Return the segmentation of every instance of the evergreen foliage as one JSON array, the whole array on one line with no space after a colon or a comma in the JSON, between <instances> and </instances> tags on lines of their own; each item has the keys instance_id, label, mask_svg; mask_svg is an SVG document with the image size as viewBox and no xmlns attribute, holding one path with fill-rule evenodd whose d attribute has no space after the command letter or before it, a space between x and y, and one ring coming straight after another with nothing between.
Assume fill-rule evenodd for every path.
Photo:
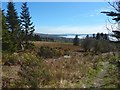
<instances>
[{"instance_id":1,"label":"evergreen foliage","mask_svg":"<svg viewBox=\"0 0 120 90\"><path fill-rule=\"evenodd\" d=\"M79 40L78 35L76 35L73 41L73 45L79 46Z\"/></svg>"},{"instance_id":2,"label":"evergreen foliage","mask_svg":"<svg viewBox=\"0 0 120 90\"><path fill-rule=\"evenodd\" d=\"M15 8L15 6L13 2L8 2L7 10L8 8L7 12L6 19L8 27L8 29L11 33L11 36L12 40L14 47L13 45L14 50L18 50L21 49L21 30L20 23L21 25L20 21L19 16L18 18L17 12Z\"/></svg>"},{"instance_id":3,"label":"evergreen foliage","mask_svg":"<svg viewBox=\"0 0 120 90\"><path fill-rule=\"evenodd\" d=\"M24 48L28 47L26 48L30 47L31 44L28 43L28 40L31 40L33 32L34 32L34 26L32 24L30 19L31 19L27 5L26 1L25 4L24 2L21 9L22 9L21 15L19 19L19 17L15 8L15 6L13 2L8 2L7 9L6 17L3 12L2 10L2 32L3 30L2 38L2 42L3 40L2 45L3 51L9 51L16 52L14 51L24 50ZM25 46L24 44L25 41Z\"/></svg>"},{"instance_id":4,"label":"evergreen foliage","mask_svg":"<svg viewBox=\"0 0 120 90\"><path fill-rule=\"evenodd\" d=\"M34 29L35 31L33 24L33 22L31 22L31 19L28 6L27 7L27 2L23 3L23 4L21 8L22 10L20 18L21 18L22 30L24 33L23 38L24 36L25 44L25 48L28 48L28 44L30 44L28 42L31 38L33 35Z\"/></svg>"},{"instance_id":5,"label":"evergreen foliage","mask_svg":"<svg viewBox=\"0 0 120 90\"><path fill-rule=\"evenodd\" d=\"M97 33L95 38L98 40L109 40L108 35L106 34L101 33Z\"/></svg>"},{"instance_id":6,"label":"evergreen foliage","mask_svg":"<svg viewBox=\"0 0 120 90\"><path fill-rule=\"evenodd\" d=\"M14 47L11 35L11 32L8 31L8 25L6 23L6 19L4 13L4 11L2 11L2 50L5 51L14 51L13 47Z\"/></svg>"}]
</instances>

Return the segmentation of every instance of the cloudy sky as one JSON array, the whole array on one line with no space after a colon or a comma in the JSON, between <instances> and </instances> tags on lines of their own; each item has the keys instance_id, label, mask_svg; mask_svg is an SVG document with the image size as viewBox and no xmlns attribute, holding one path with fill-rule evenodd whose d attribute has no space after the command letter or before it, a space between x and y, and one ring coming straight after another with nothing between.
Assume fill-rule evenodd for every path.
<instances>
[{"instance_id":1,"label":"cloudy sky","mask_svg":"<svg viewBox=\"0 0 120 90\"><path fill-rule=\"evenodd\" d=\"M104 11L106 11L110 9L110 8L107 2L28 2L28 5L31 17L32 17L32 20L35 26L35 32L41 33L58 34L91 34L99 32L107 33L108 31L107 32L105 25L106 27L107 16L99 12ZM15 2L15 7L18 13L18 16L21 11L21 2ZM5 2L3 3L2 4L2 9L5 9L5 13L7 9L7 3Z\"/></svg>"}]
</instances>

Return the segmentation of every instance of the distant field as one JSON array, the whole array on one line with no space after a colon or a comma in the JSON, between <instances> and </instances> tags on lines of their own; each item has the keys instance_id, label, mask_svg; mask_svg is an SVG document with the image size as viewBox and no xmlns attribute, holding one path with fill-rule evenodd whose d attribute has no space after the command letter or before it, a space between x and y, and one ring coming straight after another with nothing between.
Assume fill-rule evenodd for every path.
<instances>
[{"instance_id":1,"label":"distant field","mask_svg":"<svg viewBox=\"0 0 120 90\"><path fill-rule=\"evenodd\" d=\"M61 48L65 50L75 51L80 49L80 46L74 46L73 43L66 43L54 42L50 42L40 41L36 41L32 43L36 44L34 45L38 47L44 46L48 46L53 48L54 47Z\"/></svg>"}]
</instances>

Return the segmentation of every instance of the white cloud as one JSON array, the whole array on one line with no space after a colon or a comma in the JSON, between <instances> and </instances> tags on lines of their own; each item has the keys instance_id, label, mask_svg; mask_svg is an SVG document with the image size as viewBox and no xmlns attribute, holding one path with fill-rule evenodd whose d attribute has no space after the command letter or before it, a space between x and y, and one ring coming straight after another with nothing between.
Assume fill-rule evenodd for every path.
<instances>
[{"instance_id":1,"label":"white cloud","mask_svg":"<svg viewBox=\"0 0 120 90\"><path fill-rule=\"evenodd\" d=\"M59 26L55 27L49 26L40 27L36 27L36 31L35 32L43 33L52 34L91 34L100 32L101 34L101 32L106 33L108 32L105 27L105 25L97 25L93 26Z\"/></svg>"}]
</instances>

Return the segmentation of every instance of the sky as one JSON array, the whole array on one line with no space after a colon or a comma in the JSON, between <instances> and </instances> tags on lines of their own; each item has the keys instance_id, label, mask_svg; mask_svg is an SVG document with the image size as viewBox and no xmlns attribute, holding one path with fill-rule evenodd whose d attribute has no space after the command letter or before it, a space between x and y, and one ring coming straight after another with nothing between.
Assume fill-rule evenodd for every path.
<instances>
[{"instance_id":1,"label":"sky","mask_svg":"<svg viewBox=\"0 0 120 90\"><path fill-rule=\"evenodd\" d=\"M102 33L108 33L108 31L106 29L106 22L108 18L105 14L99 13L102 11L107 11L110 9L108 3L106 2L28 2L28 4L30 15L32 18L31 20L35 26L35 31L36 33L53 34L91 34L99 32ZM18 13L18 15L20 15L22 2L15 2L15 7ZM7 9L7 2L3 2L2 5L2 9L5 9L5 13Z\"/></svg>"}]
</instances>

